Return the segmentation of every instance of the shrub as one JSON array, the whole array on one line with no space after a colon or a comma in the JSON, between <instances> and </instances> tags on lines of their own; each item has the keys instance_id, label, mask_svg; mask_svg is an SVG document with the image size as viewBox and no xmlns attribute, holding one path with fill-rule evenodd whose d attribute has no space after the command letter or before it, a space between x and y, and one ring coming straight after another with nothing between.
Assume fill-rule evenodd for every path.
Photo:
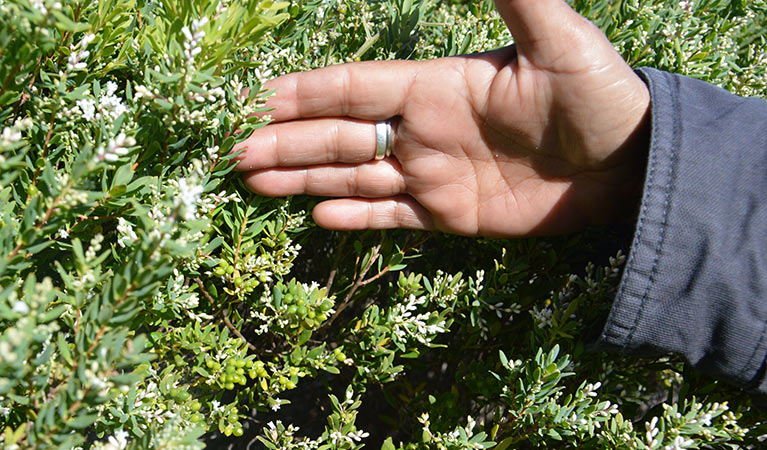
<instances>
[{"instance_id":1,"label":"shrub","mask_svg":"<svg viewBox=\"0 0 767 450\"><path fill-rule=\"evenodd\" d=\"M635 359L583 350L607 313L623 260L622 253L606 261L596 243L605 243L614 256L620 240L600 230L551 239L485 240L407 231L336 233L315 228L307 213L315 201L308 198L268 199L251 194L231 172L232 146L268 122L262 80L287 72L364 59L434 58L506 46L511 38L490 3L336 0L303 0L292 4L261 0L0 0L0 413L4 448L201 448L205 442L236 447L354 449L366 443L383 448L511 448L549 446L588 448L667 448L757 446L767 433L748 396L695 372L676 358ZM574 6L598 24L632 65L649 65L698 77L744 95L765 96L765 1L574 1Z\"/></svg>"}]
</instances>

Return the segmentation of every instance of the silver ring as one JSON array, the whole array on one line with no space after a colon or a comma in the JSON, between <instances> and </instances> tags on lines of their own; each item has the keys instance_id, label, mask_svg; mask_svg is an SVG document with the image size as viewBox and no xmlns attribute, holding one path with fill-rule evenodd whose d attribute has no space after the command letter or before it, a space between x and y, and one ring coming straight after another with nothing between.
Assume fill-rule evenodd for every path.
<instances>
[{"instance_id":1,"label":"silver ring","mask_svg":"<svg viewBox=\"0 0 767 450\"><path fill-rule=\"evenodd\" d=\"M391 123L388 119L384 121L377 121L375 125L376 135L376 139L375 160L380 160L391 155L392 131Z\"/></svg>"}]
</instances>

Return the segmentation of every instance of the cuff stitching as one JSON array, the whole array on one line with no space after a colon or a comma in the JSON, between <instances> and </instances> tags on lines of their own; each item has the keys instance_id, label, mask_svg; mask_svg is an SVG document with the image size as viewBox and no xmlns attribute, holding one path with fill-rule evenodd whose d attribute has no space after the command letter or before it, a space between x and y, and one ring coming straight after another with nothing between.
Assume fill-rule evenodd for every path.
<instances>
[{"instance_id":1,"label":"cuff stitching","mask_svg":"<svg viewBox=\"0 0 767 450\"><path fill-rule=\"evenodd\" d=\"M666 179L666 185L663 192L664 196L662 218L660 223L659 238L655 247L655 253L645 289L641 297L635 319L624 342L623 349L627 347L632 340L643 315L650 291L654 285L657 274L666 235L671 201L670 200L674 185L672 181L675 177L680 130L680 117L679 104L676 98L678 89L669 89L671 107L673 112L672 117L672 133L669 151L669 167ZM653 174L656 161L656 154L653 150L658 148L658 137L656 134L651 145L651 158L650 162L653 166ZM656 87L652 83L652 98L657 98ZM640 241L642 235L638 235L635 243Z\"/></svg>"}]
</instances>

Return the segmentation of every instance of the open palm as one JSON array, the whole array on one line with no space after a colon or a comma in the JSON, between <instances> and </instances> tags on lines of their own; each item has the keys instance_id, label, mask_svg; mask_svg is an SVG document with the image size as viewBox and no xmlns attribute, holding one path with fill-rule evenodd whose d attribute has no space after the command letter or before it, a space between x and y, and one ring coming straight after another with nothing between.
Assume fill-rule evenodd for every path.
<instances>
[{"instance_id":1,"label":"open palm","mask_svg":"<svg viewBox=\"0 0 767 450\"><path fill-rule=\"evenodd\" d=\"M615 221L629 212L641 185L642 160L646 153L644 124L649 104L648 90L599 31L560 0L498 0L497 5L515 39L515 45L487 53L426 61L390 61L347 64L283 76L267 83L277 94L267 104L275 107L274 123L254 133L245 143L238 170L246 171L245 181L255 192L275 196L299 194L341 197L320 203L313 213L318 224L335 229L395 228L434 228L463 235L512 236L557 233L578 229L589 223ZM375 121L394 118L393 154L381 161L374 161Z\"/></svg>"}]
</instances>

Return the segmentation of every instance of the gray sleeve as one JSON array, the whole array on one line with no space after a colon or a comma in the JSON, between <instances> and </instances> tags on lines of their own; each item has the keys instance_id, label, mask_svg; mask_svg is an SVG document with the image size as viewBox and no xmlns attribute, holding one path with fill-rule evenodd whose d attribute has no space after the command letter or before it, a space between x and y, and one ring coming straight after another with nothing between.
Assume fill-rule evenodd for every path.
<instances>
[{"instance_id":1,"label":"gray sleeve","mask_svg":"<svg viewBox=\"0 0 767 450\"><path fill-rule=\"evenodd\" d=\"M624 273L611 311L599 340L602 347L640 354L678 353L697 368L754 392L767 393L766 361L767 357L767 102L760 99L745 99L703 82L643 67L637 71L649 86L651 97L651 144L639 216Z\"/></svg>"}]
</instances>

